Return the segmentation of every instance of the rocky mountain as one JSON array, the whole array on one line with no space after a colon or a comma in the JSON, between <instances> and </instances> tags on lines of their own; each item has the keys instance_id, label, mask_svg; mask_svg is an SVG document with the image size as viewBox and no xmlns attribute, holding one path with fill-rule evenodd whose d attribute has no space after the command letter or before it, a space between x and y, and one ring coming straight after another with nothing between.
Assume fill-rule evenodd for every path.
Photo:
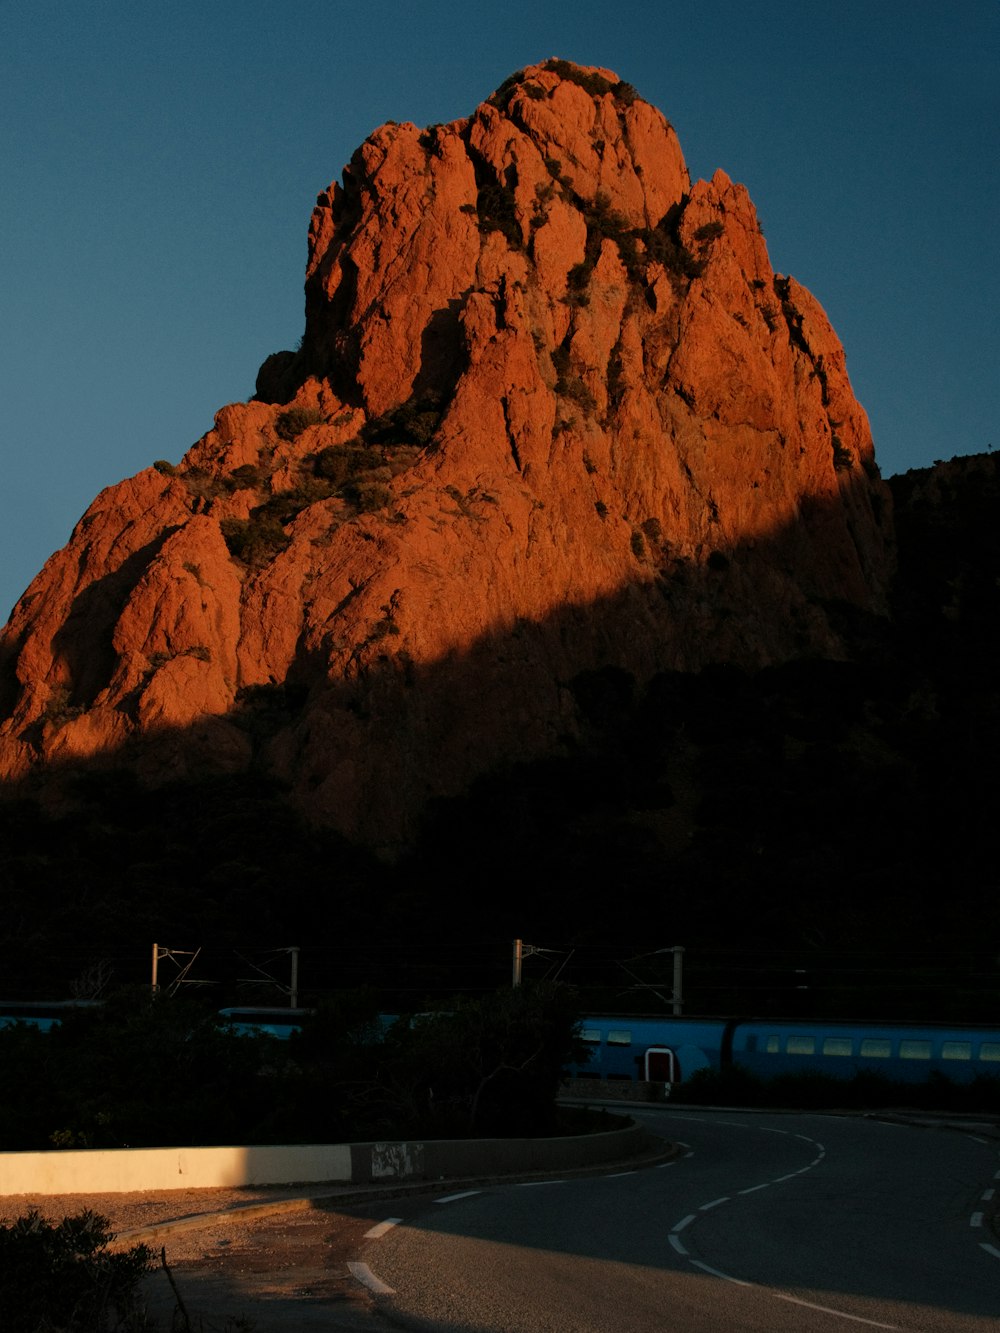
<instances>
[{"instance_id":1,"label":"rocky mountain","mask_svg":"<svg viewBox=\"0 0 1000 1333\"><path fill-rule=\"evenodd\" d=\"M661 670L692 671L721 660L749 670L801 657L845 657L844 617L886 615L893 567L891 499L876 467L867 419L849 387L843 350L818 302L792 278L774 273L748 192L721 172L692 185L671 125L613 73L552 60L516 73L467 119L426 128L390 122L373 133L318 201L310 223L302 346L263 363L253 401L226 406L177 466L163 461L101 493L19 602L0 640L0 778L27 791L40 774L50 795L82 767L128 768L148 784L256 771L282 782L308 817L374 847L409 842L429 801L458 795L488 768L569 752L588 726L573 681L610 666L646 682Z\"/></svg>"}]
</instances>

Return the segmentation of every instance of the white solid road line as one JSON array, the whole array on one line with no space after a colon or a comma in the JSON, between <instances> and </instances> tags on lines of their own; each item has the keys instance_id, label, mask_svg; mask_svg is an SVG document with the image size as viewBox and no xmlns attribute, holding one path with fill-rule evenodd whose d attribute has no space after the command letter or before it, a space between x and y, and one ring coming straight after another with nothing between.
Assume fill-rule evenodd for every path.
<instances>
[{"instance_id":1,"label":"white solid road line","mask_svg":"<svg viewBox=\"0 0 1000 1333\"><path fill-rule=\"evenodd\" d=\"M855 1322L882 1329L895 1330L898 1326L882 1323L851 1314L840 1310L806 1301L792 1296L777 1292L771 1292L773 1296L778 1299Z\"/></svg>"},{"instance_id":2,"label":"white solid road line","mask_svg":"<svg viewBox=\"0 0 1000 1333\"><path fill-rule=\"evenodd\" d=\"M394 1294L394 1289L381 1282L366 1264L359 1262L348 1262L348 1268L354 1277L375 1294Z\"/></svg>"}]
</instances>

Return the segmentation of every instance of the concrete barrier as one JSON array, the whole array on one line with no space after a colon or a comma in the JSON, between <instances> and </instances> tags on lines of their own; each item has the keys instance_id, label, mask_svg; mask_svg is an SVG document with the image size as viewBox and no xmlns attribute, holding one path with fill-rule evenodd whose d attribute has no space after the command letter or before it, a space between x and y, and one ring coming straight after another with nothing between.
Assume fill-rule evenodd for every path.
<instances>
[{"instance_id":1,"label":"concrete barrier","mask_svg":"<svg viewBox=\"0 0 1000 1333\"><path fill-rule=\"evenodd\" d=\"M292 1181L351 1180L351 1146L341 1145L302 1145L199 1147L142 1149L77 1150L0 1153L0 1195L26 1193L40 1194L101 1193L279 1184Z\"/></svg>"},{"instance_id":2,"label":"concrete barrier","mask_svg":"<svg viewBox=\"0 0 1000 1333\"><path fill-rule=\"evenodd\" d=\"M299 1183L364 1184L557 1171L628 1159L646 1152L661 1141L640 1126L632 1126L590 1135L535 1139L440 1140L379 1142L354 1144L54 1151L0 1153L0 1194L81 1194Z\"/></svg>"}]
</instances>

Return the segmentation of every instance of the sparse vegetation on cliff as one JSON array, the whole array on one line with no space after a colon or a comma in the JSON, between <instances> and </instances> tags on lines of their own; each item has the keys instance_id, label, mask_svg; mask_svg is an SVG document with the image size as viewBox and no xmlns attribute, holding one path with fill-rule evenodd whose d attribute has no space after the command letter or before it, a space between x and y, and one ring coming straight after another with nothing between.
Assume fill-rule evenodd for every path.
<instances>
[{"instance_id":1,"label":"sparse vegetation on cliff","mask_svg":"<svg viewBox=\"0 0 1000 1333\"><path fill-rule=\"evenodd\" d=\"M275 431L280 438L289 442L294 441L308 426L321 424L323 418L318 409L312 409L297 407L278 414L275 423Z\"/></svg>"}]
</instances>

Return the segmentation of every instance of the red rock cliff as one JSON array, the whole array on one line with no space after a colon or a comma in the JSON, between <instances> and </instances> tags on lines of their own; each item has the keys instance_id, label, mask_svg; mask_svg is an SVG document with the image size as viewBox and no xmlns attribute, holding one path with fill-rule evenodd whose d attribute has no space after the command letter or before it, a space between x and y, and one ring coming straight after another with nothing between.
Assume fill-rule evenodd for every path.
<instances>
[{"instance_id":1,"label":"red rock cliff","mask_svg":"<svg viewBox=\"0 0 1000 1333\"><path fill-rule=\"evenodd\" d=\"M823 608L833 600L881 613L889 574L887 493L877 473L867 420L847 381L843 351L819 303L794 280L774 274L748 193L721 173L691 186L674 130L613 73L551 61L516 74L468 119L428 129L392 123L374 132L318 202L311 221L303 346L265 361L254 401L227 406L176 469L163 463L103 492L17 604L0 646L0 776L10 779L94 758L136 767L150 782L258 764L284 779L312 815L376 843L403 839L428 797L460 791L483 768L571 744L577 721L567 683L577 672L615 663L639 675L726 659L746 665L843 650Z\"/></svg>"}]
</instances>

